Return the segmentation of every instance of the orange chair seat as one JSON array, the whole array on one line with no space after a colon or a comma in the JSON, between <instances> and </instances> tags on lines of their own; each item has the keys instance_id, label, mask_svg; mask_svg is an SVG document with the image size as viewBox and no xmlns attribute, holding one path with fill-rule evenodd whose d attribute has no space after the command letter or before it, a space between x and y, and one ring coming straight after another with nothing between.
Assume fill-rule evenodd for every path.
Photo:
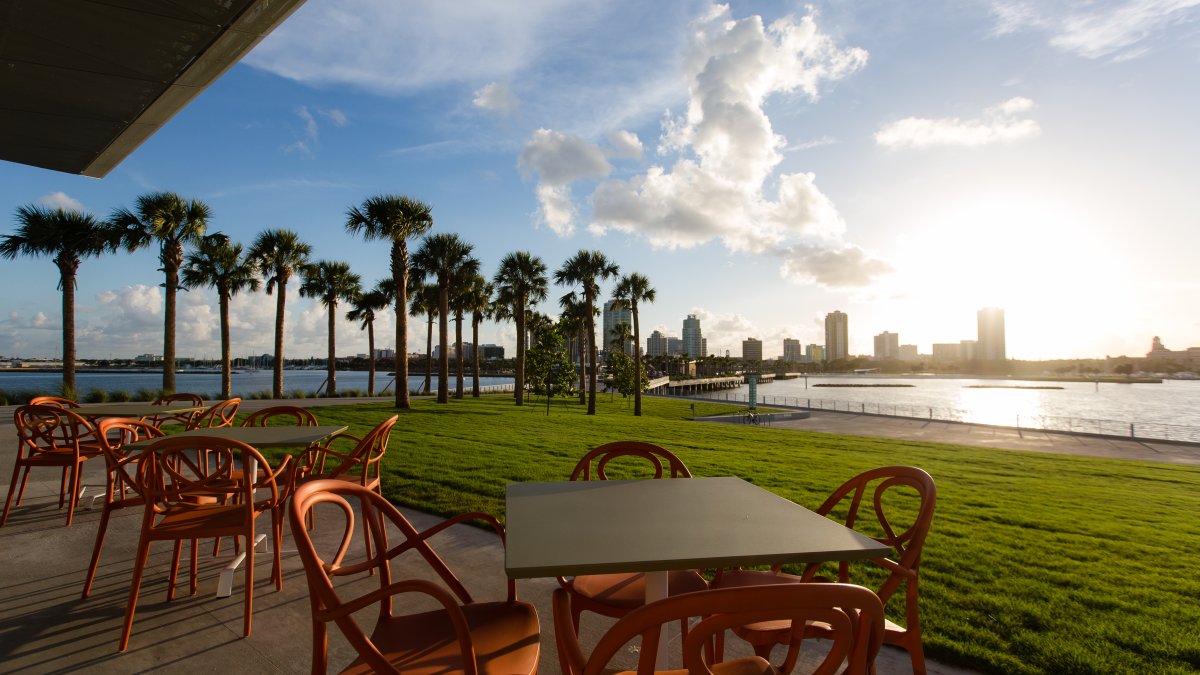
<instances>
[{"instance_id":1,"label":"orange chair seat","mask_svg":"<svg viewBox=\"0 0 1200 675\"><path fill-rule=\"evenodd\" d=\"M69 466L75 463L75 456L73 448L62 447L60 448L49 448L41 450L38 454L23 460L23 464L42 466ZM100 447L87 444L80 444L80 462L90 458L97 457L103 453Z\"/></svg>"},{"instance_id":2,"label":"orange chair seat","mask_svg":"<svg viewBox=\"0 0 1200 675\"><path fill-rule=\"evenodd\" d=\"M538 617L532 605L522 602L483 602L463 605L462 610L467 620L480 673L528 674L536 672L540 653L540 631ZM371 637L371 641L391 664L402 672L414 675L464 672L459 642L446 638L454 633L449 616L443 609L427 612L381 619ZM372 673L371 667L360 658L354 661L343 673L364 674Z\"/></svg>"},{"instance_id":3,"label":"orange chair seat","mask_svg":"<svg viewBox=\"0 0 1200 675\"><path fill-rule=\"evenodd\" d=\"M645 578L643 573L618 573L616 574L586 575L575 577L571 583L572 590L578 594L609 606L632 610L645 604ZM708 584L695 570L681 570L668 572L668 587L670 595L707 590Z\"/></svg>"},{"instance_id":4,"label":"orange chair seat","mask_svg":"<svg viewBox=\"0 0 1200 675\"><path fill-rule=\"evenodd\" d=\"M196 504L176 507L162 517L152 528L152 537L156 539L161 535L171 538L176 538L175 533L202 530L210 536L238 535L245 532L246 507L238 504L223 505L215 504ZM256 511L253 516L257 518L260 512Z\"/></svg>"}]
</instances>

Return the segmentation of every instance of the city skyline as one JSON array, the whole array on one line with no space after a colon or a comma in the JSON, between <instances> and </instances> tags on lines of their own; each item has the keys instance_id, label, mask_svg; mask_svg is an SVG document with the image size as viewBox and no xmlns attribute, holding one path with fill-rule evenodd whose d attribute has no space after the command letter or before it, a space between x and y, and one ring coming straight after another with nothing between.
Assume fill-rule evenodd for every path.
<instances>
[{"instance_id":1,"label":"city skyline","mask_svg":"<svg viewBox=\"0 0 1200 675\"><path fill-rule=\"evenodd\" d=\"M1194 78L1199 10L1193 3L1101 2L1045 5L996 0L862 4L672 0L656 3L561 0L510 7L471 2L412 7L386 0L310 1L101 181L0 162L0 234L12 232L15 208L28 204L84 209L102 218L149 192L167 189L210 204L213 228L245 244L265 228L294 228L321 259L346 260L367 284L387 276L387 252L344 233L345 209L376 193L405 193L433 206L434 232L459 234L471 244L489 277L505 253L527 248L553 269L581 248L602 251L622 269L648 276L658 298L639 307L642 334L679 331L679 317L692 314L703 322L708 354L738 353L742 339L754 335L772 352L787 338L824 345L824 315L835 306L855 317L847 352L872 353L872 336L889 330L922 347L974 332L978 307L1004 306L1008 359L1084 358L1144 354L1151 334L1172 345L1200 345L1200 289L1192 270L1199 137L1193 130L1200 91L1178 85ZM83 260L78 276L77 323L79 355L104 358L162 351L163 296L154 251ZM50 260L19 258L0 267L0 355L55 357L61 323L56 273ZM200 289L179 295L178 354L217 354L216 297ZM233 301L234 352L269 353L275 300L260 293L242 293ZM326 332L324 308L289 291L285 354L322 355ZM515 348L514 324L484 322L479 341ZM350 322L338 321L338 340L347 353L366 352L366 335ZM559 286L538 310L556 315ZM612 285L603 282L599 302L609 301ZM409 339L419 345L422 327L413 324ZM394 330L385 315L376 335Z\"/></svg>"}]
</instances>

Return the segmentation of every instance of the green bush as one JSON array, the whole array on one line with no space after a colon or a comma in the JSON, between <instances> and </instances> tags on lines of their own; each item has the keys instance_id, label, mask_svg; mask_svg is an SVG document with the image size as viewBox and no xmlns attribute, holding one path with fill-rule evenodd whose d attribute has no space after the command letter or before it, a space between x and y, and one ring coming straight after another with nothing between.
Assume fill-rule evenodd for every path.
<instances>
[{"instance_id":1,"label":"green bush","mask_svg":"<svg viewBox=\"0 0 1200 675\"><path fill-rule=\"evenodd\" d=\"M153 401L158 399L160 395L160 390L145 388L141 388L134 395L134 400L148 402Z\"/></svg>"},{"instance_id":2,"label":"green bush","mask_svg":"<svg viewBox=\"0 0 1200 675\"><path fill-rule=\"evenodd\" d=\"M290 392L287 396L288 398L297 399L304 399L309 397L308 393L300 389L295 389Z\"/></svg>"},{"instance_id":3,"label":"green bush","mask_svg":"<svg viewBox=\"0 0 1200 675\"><path fill-rule=\"evenodd\" d=\"M109 399L114 402L131 402L134 396L127 390L119 390L110 392Z\"/></svg>"},{"instance_id":4,"label":"green bush","mask_svg":"<svg viewBox=\"0 0 1200 675\"><path fill-rule=\"evenodd\" d=\"M84 397L84 402L89 403L104 403L108 401L109 395L107 391L99 389L91 389Z\"/></svg>"}]
</instances>

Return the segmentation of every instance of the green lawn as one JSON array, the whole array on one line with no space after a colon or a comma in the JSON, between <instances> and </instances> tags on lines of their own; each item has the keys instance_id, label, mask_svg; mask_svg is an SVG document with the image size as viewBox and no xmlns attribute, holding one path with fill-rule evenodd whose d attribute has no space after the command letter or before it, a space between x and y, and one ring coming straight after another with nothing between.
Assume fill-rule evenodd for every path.
<instances>
[{"instance_id":1,"label":"green lawn","mask_svg":"<svg viewBox=\"0 0 1200 675\"><path fill-rule=\"evenodd\" d=\"M1186 673L1200 669L1200 470L1178 466L811 433L763 427L691 423L688 402L647 398L643 417L636 419L623 399L600 398L597 415L589 418L578 404L555 402L548 417L539 403L517 409L506 395L439 405L423 398L401 414L384 461L384 493L395 503L442 515L478 509L503 516L505 483L515 481L562 480L585 450L613 439L653 440L677 454L697 476L736 475L813 509L838 485L861 470L901 463L925 468L938 484L938 506L922 562L922 611L926 652L933 659L994 673ZM389 403L316 409L321 422L347 424L360 433L394 412ZM737 410L736 406L696 404L699 416Z\"/></svg>"}]
</instances>

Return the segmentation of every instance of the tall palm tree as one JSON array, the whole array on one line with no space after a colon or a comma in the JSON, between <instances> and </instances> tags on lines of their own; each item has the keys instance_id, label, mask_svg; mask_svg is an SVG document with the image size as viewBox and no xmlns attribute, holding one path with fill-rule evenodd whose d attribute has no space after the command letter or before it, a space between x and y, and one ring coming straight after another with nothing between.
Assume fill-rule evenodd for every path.
<instances>
[{"instance_id":1,"label":"tall palm tree","mask_svg":"<svg viewBox=\"0 0 1200 675\"><path fill-rule=\"evenodd\" d=\"M361 277L351 272L349 264L341 261L321 261L303 269L303 278L299 290L302 297L318 298L328 311L327 396L333 397L337 396L336 381L336 325L338 300L352 302L355 297L361 293Z\"/></svg>"},{"instance_id":2,"label":"tall palm tree","mask_svg":"<svg viewBox=\"0 0 1200 675\"><path fill-rule=\"evenodd\" d=\"M162 387L165 393L175 392L175 351L176 293L180 287L179 271L184 261L184 246L198 244L205 233L211 213L207 205L197 200L187 200L175 193L161 192L138 196L133 212L123 208L116 209L108 220L122 231L122 239L125 246L131 252L157 243L159 247L159 259L165 276L164 289L165 300L164 323L163 374Z\"/></svg>"},{"instance_id":3,"label":"tall palm tree","mask_svg":"<svg viewBox=\"0 0 1200 675\"><path fill-rule=\"evenodd\" d=\"M478 261L470 255L473 247L456 234L435 234L425 236L420 247L413 255L412 260L414 271L425 276L435 277L438 289L439 335L440 353L438 363L439 378L437 399L438 403L448 403L449 397L449 363L448 322L450 310L449 301L452 286L456 279L463 277L473 267L473 272L478 270Z\"/></svg>"},{"instance_id":4,"label":"tall palm tree","mask_svg":"<svg viewBox=\"0 0 1200 675\"><path fill-rule=\"evenodd\" d=\"M599 251L580 250L563 264L555 273L555 280L557 284L569 286L581 285L587 310L585 316L587 322L586 336L589 361L588 394L588 415L595 415L597 374L596 369L597 356L594 331L594 317L595 305L599 290L598 280L604 280L617 275L619 271L618 265L610 261Z\"/></svg>"},{"instance_id":5,"label":"tall palm tree","mask_svg":"<svg viewBox=\"0 0 1200 675\"><path fill-rule=\"evenodd\" d=\"M560 320L565 334L570 336L568 344L574 343L579 362L579 401L581 405L585 404L587 395L585 358L586 346L585 332L587 327L585 316L587 309L585 304L574 291L566 294L560 298L560 305L562 309Z\"/></svg>"},{"instance_id":6,"label":"tall palm tree","mask_svg":"<svg viewBox=\"0 0 1200 675\"><path fill-rule=\"evenodd\" d=\"M643 369L642 344L640 337L639 310L639 302L654 302L656 293L648 278L635 272L624 276L619 280L614 290L613 295L620 305L630 309L633 326L633 335L635 354L636 384L634 402L634 416L641 416L642 391L640 386Z\"/></svg>"},{"instance_id":7,"label":"tall palm tree","mask_svg":"<svg viewBox=\"0 0 1200 675\"><path fill-rule=\"evenodd\" d=\"M421 390L427 395L431 389L432 373L433 323L438 314L438 305L437 288L435 284L427 284L411 283L417 277L413 275L410 279L410 315L414 317L423 315L427 317L427 335L426 366L424 380Z\"/></svg>"},{"instance_id":8,"label":"tall palm tree","mask_svg":"<svg viewBox=\"0 0 1200 675\"><path fill-rule=\"evenodd\" d=\"M493 280L497 290L498 302L502 299L507 307L501 315L511 316L516 321L517 342L516 365L514 392L517 406L523 405L524 395L524 372L527 347L525 325L526 311L529 306L546 299L547 290L546 266L540 258L526 251L518 251L506 255L502 260Z\"/></svg>"},{"instance_id":9,"label":"tall palm tree","mask_svg":"<svg viewBox=\"0 0 1200 675\"><path fill-rule=\"evenodd\" d=\"M357 295L351 302L352 308L347 314L347 319L361 324L362 329L366 330L368 334L369 351L368 360L369 369L368 382L368 396L375 396L375 375L376 367L374 329L374 322L377 312L387 308L391 303L389 291L387 285L391 280L378 282L375 288Z\"/></svg>"},{"instance_id":10,"label":"tall palm tree","mask_svg":"<svg viewBox=\"0 0 1200 675\"><path fill-rule=\"evenodd\" d=\"M480 397L480 360L479 327L483 320L489 317L492 307L493 286L481 274L475 273L466 285L461 297L463 311L471 312L472 342L472 368L473 376L472 397L476 398Z\"/></svg>"},{"instance_id":11,"label":"tall palm tree","mask_svg":"<svg viewBox=\"0 0 1200 675\"><path fill-rule=\"evenodd\" d=\"M409 238L421 235L432 227L431 206L407 196L391 195L378 195L366 199L361 206L350 208L347 212L346 230L352 234L361 234L365 240L391 240L390 268L392 273L392 286L395 290L394 302L396 322L396 379L404 384L396 386L396 408L410 408L407 355L408 305L407 297L409 269L407 242Z\"/></svg>"},{"instance_id":12,"label":"tall palm tree","mask_svg":"<svg viewBox=\"0 0 1200 675\"><path fill-rule=\"evenodd\" d=\"M20 255L35 257L50 256L59 271L60 278L58 286L62 293L62 330L63 394L69 396L76 394L76 363L74 307L77 271L83 258L115 251L119 245L118 233L106 223L96 220L94 216L76 211L31 205L19 207L16 212L17 229L0 240L0 258L13 259Z\"/></svg>"},{"instance_id":13,"label":"tall palm tree","mask_svg":"<svg viewBox=\"0 0 1200 675\"><path fill-rule=\"evenodd\" d=\"M242 257L243 248L241 244L232 243L228 236L222 233L216 233L204 237L196 249L188 254L181 270L181 279L184 286L190 288L206 286L214 287L218 292L222 365L221 395L227 399L231 397L231 350L229 309L232 296L243 290L257 291L260 286L254 265Z\"/></svg>"},{"instance_id":14,"label":"tall palm tree","mask_svg":"<svg viewBox=\"0 0 1200 675\"><path fill-rule=\"evenodd\" d=\"M311 246L300 240L299 235L293 231L284 229L274 229L261 232L251 244L247 257L266 280L266 291L269 296L277 288L273 377L272 390L274 399L283 398L283 377L282 373L284 360L283 343L287 283L293 275L300 273L309 265L308 257L311 253Z\"/></svg>"},{"instance_id":15,"label":"tall palm tree","mask_svg":"<svg viewBox=\"0 0 1200 675\"><path fill-rule=\"evenodd\" d=\"M456 387L454 397L462 400L464 393L465 362L462 324L465 313L469 311L468 305L469 297L476 279L482 279L479 274L479 261L472 257L461 266L452 281L449 305L455 322Z\"/></svg>"}]
</instances>

